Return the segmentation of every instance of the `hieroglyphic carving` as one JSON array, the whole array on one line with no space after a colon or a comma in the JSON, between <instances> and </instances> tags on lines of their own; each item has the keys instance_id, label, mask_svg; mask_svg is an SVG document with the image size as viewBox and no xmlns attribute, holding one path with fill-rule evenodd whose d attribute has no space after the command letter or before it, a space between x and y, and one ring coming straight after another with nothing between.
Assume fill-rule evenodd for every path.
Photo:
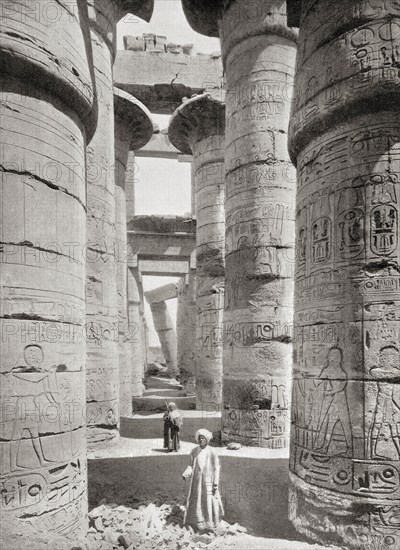
<instances>
[{"instance_id":1,"label":"hieroglyphic carving","mask_svg":"<svg viewBox=\"0 0 400 550\"><path fill-rule=\"evenodd\" d=\"M399 474L399 434L400 418L399 373L400 369L398 308L400 303L399 268L399 205L400 120L397 112L399 73L398 64L400 29L398 5L385 0L374 2L343 2L339 8L326 0L303 4L297 79L289 142L292 155L298 165L295 329L295 378L293 386L292 423L290 467L295 497L290 517L298 529L317 540L342 544L349 548L388 549L400 543L393 505L400 495ZM370 507L365 514L361 509L367 503Z\"/></svg>"}]
</instances>

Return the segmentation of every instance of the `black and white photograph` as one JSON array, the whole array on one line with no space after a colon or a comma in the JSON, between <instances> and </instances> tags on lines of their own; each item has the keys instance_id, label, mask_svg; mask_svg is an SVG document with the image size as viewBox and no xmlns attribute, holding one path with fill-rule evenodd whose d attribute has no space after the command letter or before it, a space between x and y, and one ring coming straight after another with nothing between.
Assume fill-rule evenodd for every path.
<instances>
[{"instance_id":1,"label":"black and white photograph","mask_svg":"<svg viewBox=\"0 0 400 550\"><path fill-rule=\"evenodd\" d=\"M400 0L0 0L0 549L9 550L400 550Z\"/></svg>"}]
</instances>

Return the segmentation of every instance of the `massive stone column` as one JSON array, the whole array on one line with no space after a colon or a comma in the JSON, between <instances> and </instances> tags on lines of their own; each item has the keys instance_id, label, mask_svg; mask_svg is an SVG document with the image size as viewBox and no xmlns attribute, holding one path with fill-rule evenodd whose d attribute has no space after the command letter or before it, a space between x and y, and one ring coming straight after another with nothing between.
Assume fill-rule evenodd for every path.
<instances>
[{"instance_id":1,"label":"massive stone column","mask_svg":"<svg viewBox=\"0 0 400 550\"><path fill-rule=\"evenodd\" d=\"M190 269L189 274L181 278L178 285L177 331L177 357L180 380L183 391L188 395L195 395L195 353L196 331L196 269Z\"/></svg>"},{"instance_id":2,"label":"massive stone column","mask_svg":"<svg viewBox=\"0 0 400 550\"><path fill-rule=\"evenodd\" d=\"M149 304L152 312L155 331L156 329L160 342L162 351L166 361L167 371L170 378L176 377L178 373L177 362L177 339L176 332L169 314L166 302L162 301L159 302L154 302Z\"/></svg>"},{"instance_id":3,"label":"massive stone column","mask_svg":"<svg viewBox=\"0 0 400 550\"><path fill-rule=\"evenodd\" d=\"M88 329L87 350L87 396L88 410L87 417L88 427L87 434L89 442L108 441L118 436L119 414L118 316L116 279L115 175L114 170L114 120L112 68L116 51L116 22L130 11L137 14L140 9L137 1L111 0L88 0L95 75L99 106L99 121L95 135L87 151L88 162L87 173L87 208L88 254L86 270L87 288L87 309L86 320Z\"/></svg>"},{"instance_id":4,"label":"massive stone column","mask_svg":"<svg viewBox=\"0 0 400 550\"><path fill-rule=\"evenodd\" d=\"M85 277L84 244L86 240L85 145L92 137L96 122L90 41L87 13L82 1L58 1L48 17L42 12L42 4L25 1L2 2L0 43L1 135L2 144L0 154L2 220L0 233L1 283L0 318L1 325L0 382L1 399L0 436L2 543L31 528L31 548L39 548L39 538L49 540L54 535L62 535L79 544L83 543L87 527L85 411ZM18 518L28 526L18 526Z\"/></svg>"},{"instance_id":5,"label":"massive stone column","mask_svg":"<svg viewBox=\"0 0 400 550\"><path fill-rule=\"evenodd\" d=\"M400 547L400 386L400 308L399 227L398 223L400 194L400 6L398 2L356 2L348 0L338 3L319 0L310 5L303 2L293 108L290 132L290 151L298 172L296 224L297 240L295 298L295 361L290 466L292 483L290 514L297 529L316 540L338 544L347 548L391 550Z\"/></svg>"},{"instance_id":6,"label":"massive stone column","mask_svg":"<svg viewBox=\"0 0 400 550\"><path fill-rule=\"evenodd\" d=\"M195 184L195 196L197 228L196 233L196 330L195 360L196 400L197 409L220 409L222 397L222 331L225 275L225 221L224 198L224 158L225 106L220 102L212 99L207 95L201 95L188 100L176 110L171 119L169 127L169 137L172 144L181 151L187 154L193 154L193 161Z\"/></svg>"},{"instance_id":7,"label":"massive stone column","mask_svg":"<svg viewBox=\"0 0 400 550\"><path fill-rule=\"evenodd\" d=\"M132 403L132 390L131 385L132 359L131 355L132 341L137 338L136 325L129 327L128 316L127 285L128 257L127 234L126 182L126 170L129 151L140 149L149 141L153 134L153 127L149 112L146 107L130 95L114 87L115 137L115 196L116 200L115 207L116 248L117 296L118 301L119 365L119 383L120 417L131 413Z\"/></svg>"},{"instance_id":8,"label":"massive stone column","mask_svg":"<svg viewBox=\"0 0 400 550\"><path fill-rule=\"evenodd\" d=\"M284 0L243 0L210 2L206 0L182 0L189 22L196 31L213 36L220 34L226 81L226 151L225 157L226 177L226 262L224 336L224 361L222 438L276 449L288 446L289 425L288 416L292 360L291 335L293 292L294 180L287 150L287 134L296 50L294 32L286 26L286 8Z\"/></svg>"},{"instance_id":9,"label":"massive stone column","mask_svg":"<svg viewBox=\"0 0 400 550\"><path fill-rule=\"evenodd\" d=\"M142 332L142 321L141 308L142 298L140 290L141 283L139 270L134 267L129 267L127 274L128 315L128 319L130 332L130 342L131 346L130 359L130 390L123 384L124 398L124 402L129 404L129 408L125 411L128 416L131 412L132 397L139 397L143 395L143 370L144 354ZM129 383L128 378L125 382Z\"/></svg>"}]
</instances>

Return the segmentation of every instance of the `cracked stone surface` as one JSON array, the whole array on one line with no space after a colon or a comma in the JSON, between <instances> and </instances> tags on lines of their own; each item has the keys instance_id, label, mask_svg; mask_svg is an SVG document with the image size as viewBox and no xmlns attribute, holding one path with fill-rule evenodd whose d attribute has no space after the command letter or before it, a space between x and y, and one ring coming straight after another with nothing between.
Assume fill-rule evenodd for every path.
<instances>
[{"instance_id":1,"label":"cracked stone surface","mask_svg":"<svg viewBox=\"0 0 400 550\"><path fill-rule=\"evenodd\" d=\"M293 82L296 50L295 35L285 24L285 4L280 1L256 1L249 4L243 0L238 0L229 4L220 21L221 45L226 74L226 110L225 195L226 229L223 402L222 438L234 438L241 443L272 448L287 448L289 443L289 418L292 353L293 275L295 180L287 149L287 134L290 110L288 91Z\"/></svg>"},{"instance_id":2,"label":"cracked stone surface","mask_svg":"<svg viewBox=\"0 0 400 550\"><path fill-rule=\"evenodd\" d=\"M290 151L298 173L296 224L297 249L296 253L294 373L290 461L291 477L290 516L296 528L315 540L338 543L348 548L390 550L400 546L399 468L400 452L400 318L400 254L398 221L400 201L400 119L399 114L400 8L393 2L379 4L345 1L339 5L320 0L309 11L304 2L299 34L299 49L289 141Z\"/></svg>"},{"instance_id":3,"label":"cracked stone surface","mask_svg":"<svg viewBox=\"0 0 400 550\"><path fill-rule=\"evenodd\" d=\"M85 152L86 140L91 137L95 123L95 103L91 70L92 60L86 47L90 39L84 12L75 1L57 2L58 22L52 22L38 13L42 6L19 0L17 8L35 16L31 18L16 17L13 9L3 9L0 54L2 71L0 112L2 145L0 154L2 219L0 242L2 292L0 310L2 337L0 366L2 411L0 427L2 531L22 523L31 530L31 541L37 531L47 531L56 538L66 536L79 541L85 536L87 519L84 367L85 359L85 269L82 247L86 241Z\"/></svg>"}]
</instances>

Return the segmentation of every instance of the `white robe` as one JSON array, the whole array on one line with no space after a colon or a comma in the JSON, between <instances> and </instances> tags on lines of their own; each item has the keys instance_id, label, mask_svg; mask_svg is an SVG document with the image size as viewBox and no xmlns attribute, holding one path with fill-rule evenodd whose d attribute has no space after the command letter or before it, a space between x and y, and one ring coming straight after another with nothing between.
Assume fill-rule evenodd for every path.
<instances>
[{"instance_id":1,"label":"white robe","mask_svg":"<svg viewBox=\"0 0 400 550\"><path fill-rule=\"evenodd\" d=\"M184 520L184 524L200 530L207 529L212 529L216 527L220 520L220 515L224 515L224 512L219 491L217 490L215 495L213 495L213 486L219 486L220 466L219 458L211 447L207 446L203 449L197 447L190 453L191 463L182 475L191 475L189 492Z\"/></svg>"}]
</instances>

